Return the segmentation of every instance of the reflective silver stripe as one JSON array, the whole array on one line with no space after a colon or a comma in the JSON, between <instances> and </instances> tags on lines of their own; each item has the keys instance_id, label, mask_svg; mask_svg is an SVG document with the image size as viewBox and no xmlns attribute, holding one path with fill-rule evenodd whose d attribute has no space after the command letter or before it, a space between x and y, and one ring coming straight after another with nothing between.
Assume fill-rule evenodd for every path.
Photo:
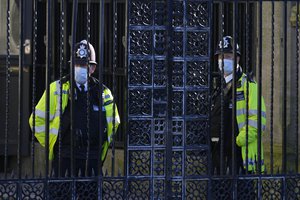
<instances>
[{"instance_id":1,"label":"reflective silver stripe","mask_svg":"<svg viewBox=\"0 0 300 200\"><path fill-rule=\"evenodd\" d=\"M211 140L213 142L218 142L219 141L219 137L212 137Z\"/></svg>"},{"instance_id":2,"label":"reflective silver stripe","mask_svg":"<svg viewBox=\"0 0 300 200\"><path fill-rule=\"evenodd\" d=\"M258 128L257 123L257 121L251 120L249 118L248 122L248 126L249 125L255 128ZM246 124L247 123L243 122L238 124L239 130L241 130ZM261 127L263 132L264 130L265 132L266 126L262 124Z\"/></svg>"},{"instance_id":3,"label":"reflective silver stripe","mask_svg":"<svg viewBox=\"0 0 300 200\"><path fill-rule=\"evenodd\" d=\"M248 164L250 165L254 165L255 163L252 159L248 159ZM264 159L262 159L261 162L261 166L265 165L264 164ZM246 161L243 161L243 164L246 165Z\"/></svg>"},{"instance_id":4,"label":"reflective silver stripe","mask_svg":"<svg viewBox=\"0 0 300 200\"><path fill-rule=\"evenodd\" d=\"M246 114L245 110L246 111L245 109L240 109L236 110L236 112L237 116L241 115Z\"/></svg>"},{"instance_id":5,"label":"reflective silver stripe","mask_svg":"<svg viewBox=\"0 0 300 200\"><path fill-rule=\"evenodd\" d=\"M35 126L35 131L36 133L45 132L45 126L44 125L42 126Z\"/></svg>"},{"instance_id":6,"label":"reflective silver stripe","mask_svg":"<svg viewBox=\"0 0 300 200\"><path fill-rule=\"evenodd\" d=\"M37 109L35 112L36 116L40 117L41 118L45 119L45 112L41 110ZM49 118L52 119L54 118L54 115L49 114Z\"/></svg>"},{"instance_id":7,"label":"reflective silver stripe","mask_svg":"<svg viewBox=\"0 0 300 200\"><path fill-rule=\"evenodd\" d=\"M106 99L111 99L111 96L108 94L103 97Z\"/></svg>"},{"instance_id":8,"label":"reflective silver stripe","mask_svg":"<svg viewBox=\"0 0 300 200\"><path fill-rule=\"evenodd\" d=\"M37 134L46 132L45 131L45 126L37 126L35 127L36 133ZM49 134L53 134L57 135L58 133L58 129L54 128L52 128L49 130Z\"/></svg>"},{"instance_id":9,"label":"reflective silver stripe","mask_svg":"<svg viewBox=\"0 0 300 200\"><path fill-rule=\"evenodd\" d=\"M246 109L238 109L236 112L237 115L241 115L245 114L246 116ZM249 110L249 116L253 115L257 115L258 114L257 110ZM266 113L263 111L261 111L261 116L265 118L266 118Z\"/></svg>"},{"instance_id":10,"label":"reflective silver stripe","mask_svg":"<svg viewBox=\"0 0 300 200\"><path fill-rule=\"evenodd\" d=\"M49 131L49 134L53 134L58 135L58 132L59 130L55 128L51 128Z\"/></svg>"},{"instance_id":11,"label":"reflective silver stripe","mask_svg":"<svg viewBox=\"0 0 300 200\"><path fill-rule=\"evenodd\" d=\"M258 111L256 110L249 110L249 115L258 115ZM266 118L266 113L263 111L261 111L261 116L265 118Z\"/></svg>"},{"instance_id":12,"label":"reflective silver stripe","mask_svg":"<svg viewBox=\"0 0 300 200\"><path fill-rule=\"evenodd\" d=\"M107 123L112 123L114 118L112 117L106 117ZM120 121L119 117L115 117L115 123L120 123Z\"/></svg>"}]
</instances>

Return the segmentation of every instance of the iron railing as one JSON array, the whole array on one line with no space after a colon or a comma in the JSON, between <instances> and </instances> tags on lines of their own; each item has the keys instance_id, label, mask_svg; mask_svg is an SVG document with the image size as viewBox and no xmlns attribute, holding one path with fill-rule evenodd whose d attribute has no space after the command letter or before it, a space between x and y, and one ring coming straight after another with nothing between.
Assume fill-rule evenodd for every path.
<instances>
[{"instance_id":1,"label":"iron railing","mask_svg":"<svg viewBox=\"0 0 300 200\"><path fill-rule=\"evenodd\" d=\"M0 31L0 40L1 117L1 160L0 199L211 199L299 199L300 194L299 161L299 17L299 1L246 1L158 0L68 1L8 0L0 4L0 22L6 31ZM50 83L56 80L62 81L68 72L74 81L72 50L76 42L85 38L95 47L98 65L95 77L99 80L98 87L102 91L102 83L110 88L114 97L113 107L118 107L122 123L118 130L113 129L114 134L108 155L104 163L98 158L98 166L91 175L87 175L89 153L87 153L85 169L77 171L71 163L71 170L55 174L48 159L50 134ZM236 143L237 127L235 120L231 120L232 132L226 136L226 101L232 101L231 119L237 119L237 101L242 96L235 90L241 87L239 82L232 81L233 92L229 99L223 89L226 85L222 77L225 72L219 70L215 52L220 39L230 34L233 39L234 64L241 58L239 65L247 75L245 100L247 109L252 102L248 97L250 84L255 83L257 87L257 122L265 117L263 110L264 101L266 105L266 131L263 123L257 123L256 132L257 168L255 172L248 170L250 146L253 128L249 128L250 120L246 120L245 145L245 169L238 167L236 160L239 155ZM46 93L45 114L45 149L34 139L38 125L34 124L31 131L27 122L31 112L37 118L36 106L45 89ZM214 124L212 108L217 95L221 98L220 120ZM214 152L213 130L219 128L217 141L221 148ZM74 115L74 98L70 99L71 122ZM57 142L60 148L63 140L60 127ZM75 84L71 81L70 97L74 95ZM245 109L245 117L249 118L253 110ZM103 133L103 121L99 120L99 133ZM238 55L236 44L240 44L241 56ZM229 148L225 142L229 136L231 142ZM70 143L74 145L75 136L71 135ZM233 71L233 81L240 75ZM19 22L14 22L15 16L19 16ZM70 159L72 163L75 158L74 152ZM104 141L99 136L99 145ZM220 163L217 167L214 158ZM59 118L64 118L61 111ZM87 105L91 104L87 97ZM104 117L100 110L100 118ZM90 119L87 113L88 124Z\"/></svg>"}]
</instances>

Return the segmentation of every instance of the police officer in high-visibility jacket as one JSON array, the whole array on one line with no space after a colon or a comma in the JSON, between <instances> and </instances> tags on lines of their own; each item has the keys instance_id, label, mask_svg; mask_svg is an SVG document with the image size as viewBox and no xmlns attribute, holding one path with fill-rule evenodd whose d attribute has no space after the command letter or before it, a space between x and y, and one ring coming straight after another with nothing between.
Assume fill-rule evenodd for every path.
<instances>
[{"instance_id":1,"label":"police officer in high-visibility jacket","mask_svg":"<svg viewBox=\"0 0 300 200\"><path fill-rule=\"evenodd\" d=\"M224 78L225 82L223 90L224 94L223 108L221 105L221 92L217 90L217 95L213 94L212 98L213 107L211 115L211 138L212 144L213 164L216 170L220 171L220 157L221 129L221 106L223 110L223 135L224 141L223 158L223 173L225 173L232 170L232 137L235 137L236 148L236 160L234 161L238 173L245 173L247 168L249 173L256 173L258 169L258 111L258 96L257 92L258 88L257 83L244 73L243 73L240 65L238 64L241 56L239 45L236 44L236 59L237 66L234 68L234 53L232 36L225 36L219 43L215 55L217 57L219 70L224 72ZM232 136L232 104L232 88L233 70L236 70L236 108L235 131L236 135ZM263 97L261 97L261 137L266 129L266 111ZM263 153L263 145L261 142L261 172L265 169ZM246 130L247 119L248 121L248 129L246 133ZM248 155L246 155L246 148L248 151ZM249 88L247 93L247 83ZM246 160L247 157L248 163Z\"/></svg>"},{"instance_id":2,"label":"police officer in high-visibility jacket","mask_svg":"<svg viewBox=\"0 0 300 200\"><path fill-rule=\"evenodd\" d=\"M97 65L96 58L96 54L93 46L85 40L83 40L75 45L75 52L73 52L74 60L74 81L73 132L73 141L74 163L75 175L79 174L79 169L82 175L87 172L86 176L97 175L97 163L99 156L103 162L106 156L109 145L112 140L113 133L117 131L120 120L116 104L114 107L114 100L110 90L103 84L102 94L100 94L99 87L99 83L97 79L91 76L95 70ZM71 120L70 114L71 108L71 95L70 75L51 83L50 87L49 116L49 160L53 160L52 164L54 172L57 175L60 169L62 175L70 174L71 164L71 128L70 130ZM35 115L35 136L41 145L45 147L46 138L45 135L45 123L46 97L45 92L36 106ZM99 110L102 110L103 121L102 136L99 132ZM98 156L99 148L99 141L101 136L102 138L102 153ZM32 113L28 122L33 129L33 114ZM102 97L103 106L99 108L100 98ZM60 156L60 165L62 167L58 170L59 162L59 154ZM62 117L60 122L60 115L62 112ZM59 90L62 84L62 91Z\"/></svg>"}]
</instances>

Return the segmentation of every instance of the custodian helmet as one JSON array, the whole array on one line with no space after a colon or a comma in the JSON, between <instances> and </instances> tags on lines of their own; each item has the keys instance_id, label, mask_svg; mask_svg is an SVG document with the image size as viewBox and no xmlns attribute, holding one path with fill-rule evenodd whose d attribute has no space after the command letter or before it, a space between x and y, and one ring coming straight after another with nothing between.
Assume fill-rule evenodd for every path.
<instances>
[{"instance_id":1,"label":"custodian helmet","mask_svg":"<svg viewBox=\"0 0 300 200\"><path fill-rule=\"evenodd\" d=\"M83 40L76 44L75 43L74 56L74 62L78 64L88 64L86 63L97 65L96 59L96 55L95 50L92 44L88 43L87 40Z\"/></svg>"},{"instance_id":2,"label":"custodian helmet","mask_svg":"<svg viewBox=\"0 0 300 200\"><path fill-rule=\"evenodd\" d=\"M227 36L223 37L223 43L221 39L219 43L217 46L216 50L215 55L221 54L223 49L223 53L234 53L233 44L233 40L231 36ZM240 49L239 45L236 42L236 53L240 56L241 56ZM222 50L222 46L223 44L223 48Z\"/></svg>"}]
</instances>

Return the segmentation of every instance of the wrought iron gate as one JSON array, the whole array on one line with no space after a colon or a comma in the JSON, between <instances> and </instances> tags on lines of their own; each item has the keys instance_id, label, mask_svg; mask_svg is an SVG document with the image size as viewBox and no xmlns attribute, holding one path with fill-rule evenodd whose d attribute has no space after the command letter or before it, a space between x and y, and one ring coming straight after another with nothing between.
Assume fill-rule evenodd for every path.
<instances>
[{"instance_id":1,"label":"wrought iron gate","mask_svg":"<svg viewBox=\"0 0 300 200\"><path fill-rule=\"evenodd\" d=\"M78 0L42 1L34 0L14 1L7 0L5 9L0 7L0 11L6 11L5 49L0 47L0 75L5 75L1 82L1 110L0 116L6 116L1 126L0 161L4 163L0 180L0 199L246 199L300 199L300 182L298 160L298 142L299 50L299 1L278 1L282 7L283 17L282 37L277 44L275 38L275 1L254 1L170 0L128 0L100 1ZM47 89L51 81L62 78L64 71L69 71L66 62L69 58L68 39L71 47L79 36L86 37L95 44L100 68L97 72L100 83L104 82L112 89L116 102L121 111L122 126L116 134L115 139L120 145L113 142L111 146L110 169L101 173L102 162L99 162L99 176L65 175L54 176L47 158L38 163L37 152L38 144L30 133L27 121L30 109L34 110L39 90ZM263 173L251 174L227 173L221 175L213 172L210 128L211 102L211 91L215 84L215 76L220 76L215 63L214 52L217 40L226 34L232 34L233 38L242 45L242 60L246 72L255 72L261 94L263 56L268 53L263 51L263 26L263 5L271 8L271 20L270 86L264 87L271 90L268 99L269 134L263 137L259 129L259 138L270 137L263 143L269 143L267 170ZM283 51L282 84L282 121L281 166L277 165L274 141L278 135L273 121L275 113L274 103L276 100L274 92L276 75L274 69L277 52L275 46L279 43ZM291 82L287 83L287 51L288 32L287 27L287 4L294 6L295 40L290 39L296 51L291 57L295 62L290 72ZM20 48L13 49L16 38L11 35L11 11L13 2L19 9ZM289 102L296 103L289 108L291 128L287 131L287 94L292 93ZM288 137L294 138L295 152L288 151ZM116 161L118 147L123 154L121 161ZM121 38L126 25L125 38ZM4 36L0 30L0 40ZM48 157L48 149L43 156ZM293 161L288 161L288 156L292 157ZM0 23L4 22L0 14ZM256 24L254 17L259 17ZM288 83L292 89L288 89Z\"/></svg>"},{"instance_id":2,"label":"wrought iron gate","mask_svg":"<svg viewBox=\"0 0 300 200\"><path fill-rule=\"evenodd\" d=\"M210 153L208 132L210 70L210 43L211 3L206 1L129 1L128 34L128 145L128 166L127 170L128 178L136 178L130 183L137 185L142 192L144 198L152 197L156 199L200 199L208 197L209 179L204 177L209 175L209 157Z\"/></svg>"}]
</instances>

